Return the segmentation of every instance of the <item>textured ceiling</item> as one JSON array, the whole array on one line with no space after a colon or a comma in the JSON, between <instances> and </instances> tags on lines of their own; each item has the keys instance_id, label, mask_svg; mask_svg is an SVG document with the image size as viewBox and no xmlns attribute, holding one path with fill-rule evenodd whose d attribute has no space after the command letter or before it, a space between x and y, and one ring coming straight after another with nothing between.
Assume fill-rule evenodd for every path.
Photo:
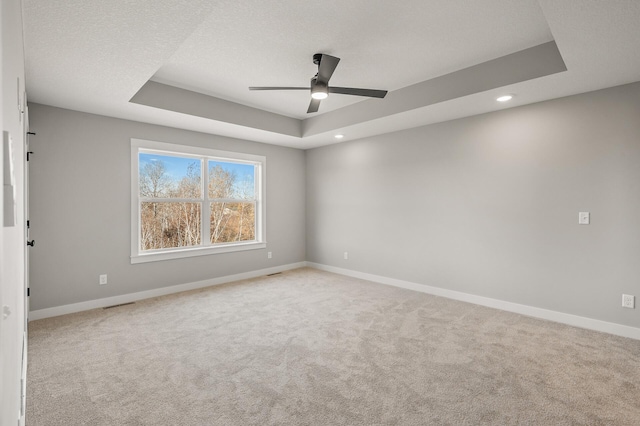
<instances>
[{"instance_id":1,"label":"textured ceiling","mask_svg":"<svg viewBox=\"0 0 640 426\"><path fill-rule=\"evenodd\" d=\"M310 95L306 92L248 92L247 86L307 86L317 70L311 59L314 52L326 53L342 58L330 83L336 86L379 88L391 91L552 40L551 33L536 1L490 0L465 2L446 0L410 0L391 2L376 2L373 8L371 0L333 0L321 2L300 0L277 2L253 1L223 3L194 32L156 73L154 80L297 118L305 118ZM334 95L321 103L320 114L364 99L354 96Z\"/></svg>"},{"instance_id":2,"label":"textured ceiling","mask_svg":"<svg viewBox=\"0 0 640 426\"><path fill-rule=\"evenodd\" d=\"M640 19L639 0L410 0L390 2L319 0L242 1L170 0L137 1L119 0L69 0L62 2L23 0L28 94L31 101L76 110L306 149L334 142L333 133L340 132L348 140L593 90L640 80L640 41L636 28ZM308 92L249 92L248 86L272 85L307 86L317 69L310 59L318 51L342 58L330 84L391 90L383 101L334 94L322 102L319 113L307 115ZM505 92L517 94L509 106L495 103L494 97Z\"/></svg>"}]
</instances>

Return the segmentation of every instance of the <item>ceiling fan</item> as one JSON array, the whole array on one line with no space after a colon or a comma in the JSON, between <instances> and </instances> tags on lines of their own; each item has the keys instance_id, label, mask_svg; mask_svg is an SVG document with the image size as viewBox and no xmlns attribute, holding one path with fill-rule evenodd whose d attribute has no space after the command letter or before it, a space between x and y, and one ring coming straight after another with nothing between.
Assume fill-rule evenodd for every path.
<instances>
[{"instance_id":1,"label":"ceiling fan","mask_svg":"<svg viewBox=\"0 0 640 426\"><path fill-rule=\"evenodd\" d=\"M312 98L308 108L307 113L313 113L318 111L321 100L327 98L329 93L342 94L378 98L383 98L387 95L387 90L380 90L342 87L329 86L329 81L341 58L339 58L325 54L317 53L313 55L313 63L318 66L318 72L311 80L310 87L249 87L249 90L310 90Z\"/></svg>"}]
</instances>

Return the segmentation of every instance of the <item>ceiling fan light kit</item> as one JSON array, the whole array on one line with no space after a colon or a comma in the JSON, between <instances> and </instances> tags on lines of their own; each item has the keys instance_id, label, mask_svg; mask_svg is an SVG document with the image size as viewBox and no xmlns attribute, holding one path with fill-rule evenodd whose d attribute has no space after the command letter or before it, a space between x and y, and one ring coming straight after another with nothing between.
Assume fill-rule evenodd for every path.
<instances>
[{"instance_id":1,"label":"ceiling fan light kit","mask_svg":"<svg viewBox=\"0 0 640 426\"><path fill-rule=\"evenodd\" d=\"M318 72L311 80L309 88L303 87L249 87L249 90L310 90L311 96L311 101L308 108L307 113L313 113L318 111L320 105L320 101L327 98L329 93L378 98L383 98L388 94L386 90L363 89L357 88L333 87L329 86L329 81L341 58L319 53L313 54L313 63L318 66Z\"/></svg>"},{"instance_id":2,"label":"ceiling fan light kit","mask_svg":"<svg viewBox=\"0 0 640 426\"><path fill-rule=\"evenodd\" d=\"M311 98L319 100L326 99L328 96L328 88L326 84L320 83L317 82L317 78L314 77L311 82Z\"/></svg>"}]
</instances>

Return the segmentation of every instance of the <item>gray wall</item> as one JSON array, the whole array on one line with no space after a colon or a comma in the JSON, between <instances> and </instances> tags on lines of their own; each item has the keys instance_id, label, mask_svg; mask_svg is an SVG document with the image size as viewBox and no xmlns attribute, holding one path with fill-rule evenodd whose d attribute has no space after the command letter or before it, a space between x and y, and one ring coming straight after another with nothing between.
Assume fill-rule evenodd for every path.
<instances>
[{"instance_id":1,"label":"gray wall","mask_svg":"<svg viewBox=\"0 0 640 426\"><path fill-rule=\"evenodd\" d=\"M305 260L305 186L304 151L82 113L30 103L31 129L38 134L31 138L31 149L35 152L30 163L30 217L36 246L31 250L31 309L35 310L197 281L298 262ZM267 249L130 265L130 137L267 156L266 200L267 212ZM97 283L99 274L108 274L108 284L101 286ZM267 251L273 251L273 259L267 259Z\"/></svg>"},{"instance_id":2,"label":"gray wall","mask_svg":"<svg viewBox=\"0 0 640 426\"><path fill-rule=\"evenodd\" d=\"M409 281L636 327L640 326L640 311L621 308L621 293L640 295L640 94L640 83L609 89L307 151L307 261ZM591 225L577 225L579 211L591 211ZM349 260L342 259L345 251L349 251Z\"/></svg>"}]
</instances>

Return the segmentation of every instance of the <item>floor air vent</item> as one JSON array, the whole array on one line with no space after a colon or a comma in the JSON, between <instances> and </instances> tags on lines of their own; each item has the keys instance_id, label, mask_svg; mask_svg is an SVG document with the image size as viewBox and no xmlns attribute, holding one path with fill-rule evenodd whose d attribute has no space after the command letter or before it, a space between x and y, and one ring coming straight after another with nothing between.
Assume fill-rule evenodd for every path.
<instances>
[{"instance_id":1,"label":"floor air vent","mask_svg":"<svg viewBox=\"0 0 640 426\"><path fill-rule=\"evenodd\" d=\"M110 306L102 308L105 309L109 309L123 306L130 305L134 304L136 302L127 302L129 303L124 303Z\"/></svg>"}]
</instances>

